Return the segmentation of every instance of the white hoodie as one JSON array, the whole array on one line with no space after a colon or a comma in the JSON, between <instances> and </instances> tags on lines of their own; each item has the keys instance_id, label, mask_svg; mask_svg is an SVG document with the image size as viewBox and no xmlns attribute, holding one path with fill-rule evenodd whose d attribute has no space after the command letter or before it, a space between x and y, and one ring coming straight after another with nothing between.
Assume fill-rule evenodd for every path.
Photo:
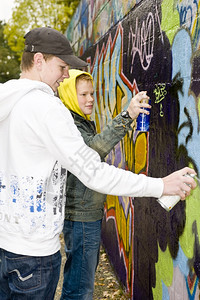
<instances>
[{"instance_id":1,"label":"white hoodie","mask_svg":"<svg viewBox=\"0 0 200 300\"><path fill-rule=\"evenodd\" d=\"M99 155L93 150L85 145L80 133L74 124L71 114L58 98L54 96L52 89L47 85L41 82L23 79L9 81L4 84L0 84L0 193L0 248L19 254L35 256L44 256L53 254L60 249L59 235L62 230L64 215L64 189L66 177L66 169L73 173L88 187L102 193L123 196L145 196L160 197L163 190L163 179L150 178L143 175L137 175L127 171L121 170L100 161Z\"/></svg>"}]
</instances>

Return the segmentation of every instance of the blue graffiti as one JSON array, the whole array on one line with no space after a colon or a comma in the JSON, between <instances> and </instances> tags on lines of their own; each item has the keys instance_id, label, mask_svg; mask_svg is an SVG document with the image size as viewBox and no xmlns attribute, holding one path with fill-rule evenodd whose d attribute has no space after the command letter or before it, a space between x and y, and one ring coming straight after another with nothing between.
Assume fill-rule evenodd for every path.
<instances>
[{"instance_id":1,"label":"blue graffiti","mask_svg":"<svg viewBox=\"0 0 200 300\"><path fill-rule=\"evenodd\" d=\"M170 300L168 289L166 285L165 285L163 281L162 282L162 300Z\"/></svg>"},{"instance_id":2,"label":"blue graffiti","mask_svg":"<svg viewBox=\"0 0 200 300\"><path fill-rule=\"evenodd\" d=\"M196 0L191 1L185 0L186 1L181 1L181 3L177 4L177 11L179 12L180 20L180 26L185 26L190 30L188 31L193 32L194 29L194 33L192 33L193 37L193 42L195 46L195 49L198 45L198 42L200 33L199 26L198 7L198 1ZM194 23L196 23L195 26L194 28Z\"/></svg>"},{"instance_id":3,"label":"blue graffiti","mask_svg":"<svg viewBox=\"0 0 200 300\"><path fill-rule=\"evenodd\" d=\"M178 266L181 271L184 275L185 276L187 276L189 273L188 259L185 255L179 243L179 249L176 259L174 260L173 261L174 268Z\"/></svg>"},{"instance_id":4,"label":"blue graffiti","mask_svg":"<svg viewBox=\"0 0 200 300\"><path fill-rule=\"evenodd\" d=\"M176 35L172 46L173 66L173 71L172 76L175 77L179 72L183 83L182 91L178 92L180 108L179 128L178 141L179 146L184 145L188 152L188 156L191 157L198 167L200 166L199 143L200 134L199 133L198 126L199 122L197 109L195 100L193 95L189 95L189 92L191 80L191 72L192 68L191 64L192 52L192 48L191 39L189 33L185 29L181 29ZM187 45L187 47L184 46Z\"/></svg>"}]
</instances>

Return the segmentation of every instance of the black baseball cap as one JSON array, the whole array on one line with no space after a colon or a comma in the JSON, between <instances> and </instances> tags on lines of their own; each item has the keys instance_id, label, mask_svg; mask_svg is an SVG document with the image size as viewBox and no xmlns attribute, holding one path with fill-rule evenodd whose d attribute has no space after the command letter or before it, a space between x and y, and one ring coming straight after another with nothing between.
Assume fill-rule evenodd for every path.
<instances>
[{"instance_id":1,"label":"black baseball cap","mask_svg":"<svg viewBox=\"0 0 200 300\"><path fill-rule=\"evenodd\" d=\"M73 52L72 48L67 38L63 34L56 30L50 27L39 27L41 28L36 28L30 31L24 36L25 42L25 47L24 51L27 52L33 52L31 53L41 52L47 54L51 54L57 56L69 65L73 67L86 67L88 64L84 61L74 55Z\"/></svg>"}]
</instances>

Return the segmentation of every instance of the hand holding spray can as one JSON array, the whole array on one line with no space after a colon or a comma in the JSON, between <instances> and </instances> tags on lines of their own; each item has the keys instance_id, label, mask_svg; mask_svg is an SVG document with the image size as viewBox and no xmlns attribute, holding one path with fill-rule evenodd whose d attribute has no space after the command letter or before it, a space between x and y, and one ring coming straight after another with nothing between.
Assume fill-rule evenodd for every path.
<instances>
[{"instance_id":1,"label":"hand holding spray can","mask_svg":"<svg viewBox=\"0 0 200 300\"><path fill-rule=\"evenodd\" d=\"M181 199L180 196L176 195L172 196L168 195L163 195L165 196L162 196L158 199L157 200L160 205L167 211L169 212L180 200ZM192 174L187 174L183 176L185 176L190 177L188 176L195 178L200 184L200 180L196 175Z\"/></svg>"},{"instance_id":2,"label":"hand holding spray can","mask_svg":"<svg viewBox=\"0 0 200 300\"><path fill-rule=\"evenodd\" d=\"M136 130L144 132L148 132L149 130L150 118L150 114L140 113L137 118L136 122L137 122ZM150 112L150 109L148 108L146 108L144 109ZM151 100L149 98L148 103L151 104ZM148 101L146 100L142 100L146 102Z\"/></svg>"}]
</instances>

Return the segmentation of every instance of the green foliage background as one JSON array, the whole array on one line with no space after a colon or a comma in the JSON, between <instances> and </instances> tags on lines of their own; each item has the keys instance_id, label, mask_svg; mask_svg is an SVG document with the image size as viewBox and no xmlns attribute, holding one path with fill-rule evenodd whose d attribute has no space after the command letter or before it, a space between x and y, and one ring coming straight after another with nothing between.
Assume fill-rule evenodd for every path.
<instances>
[{"instance_id":1,"label":"green foliage background","mask_svg":"<svg viewBox=\"0 0 200 300\"><path fill-rule=\"evenodd\" d=\"M36 27L49 26L63 33L65 33L67 27L74 12L80 1L80 0L71 1L67 0L15 0L11 19L5 24L0 20L0 41L1 39L0 48L0 82L4 82L12 78L19 78L20 68L19 69L22 52L24 48L24 35L30 30Z\"/></svg>"},{"instance_id":2,"label":"green foliage background","mask_svg":"<svg viewBox=\"0 0 200 300\"><path fill-rule=\"evenodd\" d=\"M19 77L20 70L19 63L19 59L15 52L11 50L6 39L4 39L4 33L3 35L4 27L4 22L3 24L1 20L0 22L0 42L1 40L0 47L0 83L3 83L10 79L15 79Z\"/></svg>"}]
</instances>

